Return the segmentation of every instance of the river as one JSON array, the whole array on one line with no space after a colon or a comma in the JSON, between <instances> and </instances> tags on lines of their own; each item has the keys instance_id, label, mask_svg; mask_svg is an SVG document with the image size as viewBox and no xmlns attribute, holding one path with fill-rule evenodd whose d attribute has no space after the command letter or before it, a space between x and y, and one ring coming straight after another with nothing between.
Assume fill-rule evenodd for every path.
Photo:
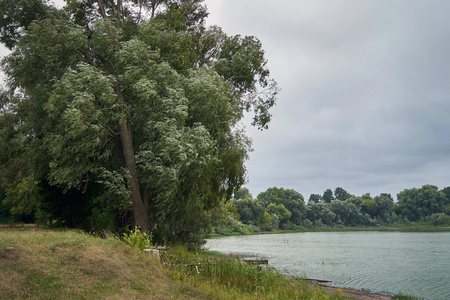
<instances>
[{"instance_id":1,"label":"river","mask_svg":"<svg viewBox=\"0 0 450 300\"><path fill-rule=\"evenodd\" d=\"M385 292L395 294L405 294L427 299L450 299L450 232L385 232L360 231L356 232L314 232L239 236L209 239L204 248L225 253L238 253L263 256L269 259L269 264L284 273L296 276L333 281L330 285L358 289L365 289L375 292Z\"/></svg>"}]
</instances>

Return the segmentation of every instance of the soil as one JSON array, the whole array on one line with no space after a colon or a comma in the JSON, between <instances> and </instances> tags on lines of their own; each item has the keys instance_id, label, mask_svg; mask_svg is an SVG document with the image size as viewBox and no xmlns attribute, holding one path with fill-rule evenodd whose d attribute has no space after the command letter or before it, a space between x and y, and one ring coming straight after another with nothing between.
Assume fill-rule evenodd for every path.
<instances>
[{"instance_id":1,"label":"soil","mask_svg":"<svg viewBox=\"0 0 450 300\"><path fill-rule=\"evenodd\" d=\"M389 295L377 293L373 293L367 290L360 290L344 288L335 287L329 286L316 280L308 280L310 285L318 284L322 289L331 294L339 294L343 295L352 299L361 300L392 300L393 298Z\"/></svg>"}]
</instances>

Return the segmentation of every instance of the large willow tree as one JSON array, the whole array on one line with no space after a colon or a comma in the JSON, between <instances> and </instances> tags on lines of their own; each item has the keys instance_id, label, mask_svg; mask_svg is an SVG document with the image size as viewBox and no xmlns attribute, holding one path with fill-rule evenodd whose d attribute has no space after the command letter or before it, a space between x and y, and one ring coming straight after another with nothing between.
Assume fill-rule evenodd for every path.
<instances>
[{"instance_id":1,"label":"large willow tree","mask_svg":"<svg viewBox=\"0 0 450 300\"><path fill-rule=\"evenodd\" d=\"M199 0L67 0L64 8L58 9L41 0L2 0L1 5L0 27L1 41L13 52L1 62L7 77L7 86L1 93L0 122L1 172L8 199L23 204L31 200L35 187L44 181L67 192L76 189L83 191L93 184L102 184L110 205L132 213L134 223L144 231L159 229L168 239L175 239L184 232L195 231L194 224L221 200L231 195L245 180L244 162L250 149L250 141L237 126L245 111L254 111L253 125L264 130L270 120L269 110L274 104L277 91L276 83L270 79L261 45L256 37L226 36L218 26L205 28L206 8Z\"/></svg>"}]
</instances>

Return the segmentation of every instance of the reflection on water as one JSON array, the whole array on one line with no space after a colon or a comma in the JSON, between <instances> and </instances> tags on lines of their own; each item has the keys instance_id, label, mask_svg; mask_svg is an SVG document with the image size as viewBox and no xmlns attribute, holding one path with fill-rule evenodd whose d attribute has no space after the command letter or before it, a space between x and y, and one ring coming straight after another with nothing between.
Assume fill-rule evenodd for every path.
<instances>
[{"instance_id":1,"label":"reflection on water","mask_svg":"<svg viewBox=\"0 0 450 300\"><path fill-rule=\"evenodd\" d=\"M387 292L395 294L401 293L429 299L450 299L450 232L423 233L387 232L322 232L318 233L301 233L261 235L230 237L208 240L205 248L223 252L256 253L266 256L269 260L269 264L281 271L288 274L310 278L329 280L336 286L370 290L376 292Z\"/></svg>"}]
</instances>

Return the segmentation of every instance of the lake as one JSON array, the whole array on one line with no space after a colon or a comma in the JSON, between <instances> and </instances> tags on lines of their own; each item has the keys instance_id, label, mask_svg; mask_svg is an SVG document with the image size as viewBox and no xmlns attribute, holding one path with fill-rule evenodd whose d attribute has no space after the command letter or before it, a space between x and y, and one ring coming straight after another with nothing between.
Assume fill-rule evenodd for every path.
<instances>
[{"instance_id":1,"label":"lake","mask_svg":"<svg viewBox=\"0 0 450 300\"><path fill-rule=\"evenodd\" d=\"M296 276L333 281L330 285L358 289L365 289L375 292L385 292L395 294L401 293L427 299L450 299L450 232L359 232L315 232L237 236L214 239L208 240L204 248L225 253L239 253L264 256L269 260L269 264L284 273Z\"/></svg>"}]
</instances>

